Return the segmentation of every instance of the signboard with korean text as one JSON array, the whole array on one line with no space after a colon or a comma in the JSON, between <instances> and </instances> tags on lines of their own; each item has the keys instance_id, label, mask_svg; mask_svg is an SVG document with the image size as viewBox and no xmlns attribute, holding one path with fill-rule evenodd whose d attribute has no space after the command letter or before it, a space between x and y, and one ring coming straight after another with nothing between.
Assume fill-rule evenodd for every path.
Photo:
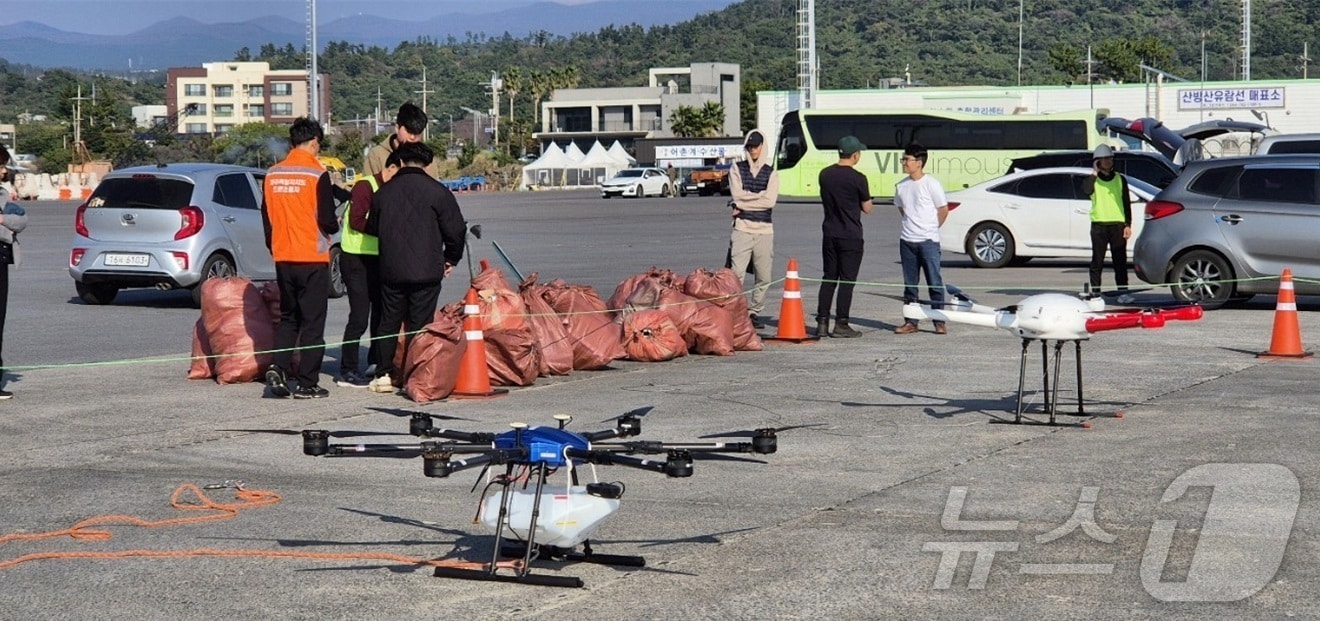
<instances>
[{"instance_id":1,"label":"signboard with korean text","mask_svg":"<svg viewBox=\"0 0 1320 621\"><path fill-rule=\"evenodd\" d=\"M1252 87L1238 88L1178 89L1178 110L1227 109L1281 109L1285 107L1285 87Z\"/></svg>"},{"instance_id":2,"label":"signboard with korean text","mask_svg":"<svg viewBox=\"0 0 1320 621\"><path fill-rule=\"evenodd\" d=\"M693 159L728 158L742 157L744 153L742 143L736 144L714 145L681 145L655 146L655 157L657 161L662 160Z\"/></svg>"}]
</instances>

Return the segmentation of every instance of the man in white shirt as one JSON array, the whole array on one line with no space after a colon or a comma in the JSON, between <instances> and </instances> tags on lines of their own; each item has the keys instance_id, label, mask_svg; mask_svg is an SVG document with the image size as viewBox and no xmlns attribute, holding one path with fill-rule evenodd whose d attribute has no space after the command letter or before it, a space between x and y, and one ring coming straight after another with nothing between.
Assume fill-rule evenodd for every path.
<instances>
[{"instance_id":1,"label":"man in white shirt","mask_svg":"<svg viewBox=\"0 0 1320 621\"><path fill-rule=\"evenodd\" d=\"M924 273L928 288L932 308L941 309L944 298L944 288L940 272L941 255L939 229L947 218L948 210L946 195L939 181L924 171L928 156L927 149L916 143L906 146L901 162L907 178L897 184L894 202L903 217L900 239L900 256L904 280L904 303L912 303L918 300L919 273ZM898 334L910 334L918 332L918 322L914 319L908 319L893 331ZM947 329L943 321L934 321L935 334L947 334Z\"/></svg>"}]
</instances>

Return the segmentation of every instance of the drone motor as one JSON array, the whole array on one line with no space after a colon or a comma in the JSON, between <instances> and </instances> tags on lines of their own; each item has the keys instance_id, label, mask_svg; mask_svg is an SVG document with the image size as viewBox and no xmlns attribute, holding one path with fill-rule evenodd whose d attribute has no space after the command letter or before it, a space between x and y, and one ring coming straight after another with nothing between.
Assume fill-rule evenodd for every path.
<instances>
[{"instance_id":1,"label":"drone motor","mask_svg":"<svg viewBox=\"0 0 1320 621\"><path fill-rule=\"evenodd\" d=\"M321 456L326 455L329 451L329 431L325 430L305 430L302 432L303 442L303 454L310 456Z\"/></svg>"}]
</instances>

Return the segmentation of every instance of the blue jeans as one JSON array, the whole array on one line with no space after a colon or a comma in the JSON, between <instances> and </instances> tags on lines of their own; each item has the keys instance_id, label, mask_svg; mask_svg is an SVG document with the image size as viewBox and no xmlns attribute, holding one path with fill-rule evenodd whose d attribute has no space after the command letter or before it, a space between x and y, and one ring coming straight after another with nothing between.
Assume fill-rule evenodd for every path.
<instances>
[{"instance_id":1,"label":"blue jeans","mask_svg":"<svg viewBox=\"0 0 1320 621\"><path fill-rule=\"evenodd\" d=\"M919 272L924 274L927 283L932 309L942 309L945 293L940 270L941 253L940 244L934 241L911 242L900 239L900 256L904 280L904 289L903 293L905 302L910 303L918 301ZM907 319L907 323L917 324L916 320ZM936 320L936 326L945 323Z\"/></svg>"}]
</instances>

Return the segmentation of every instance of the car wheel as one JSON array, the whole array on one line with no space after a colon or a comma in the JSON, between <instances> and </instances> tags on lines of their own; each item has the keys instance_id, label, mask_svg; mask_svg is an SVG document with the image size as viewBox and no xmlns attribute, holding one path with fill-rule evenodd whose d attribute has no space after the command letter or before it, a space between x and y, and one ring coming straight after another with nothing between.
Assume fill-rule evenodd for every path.
<instances>
[{"instance_id":1,"label":"car wheel","mask_svg":"<svg viewBox=\"0 0 1320 621\"><path fill-rule=\"evenodd\" d=\"M1234 274L1232 268L1226 259L1217 253L1206 250L1196 250L1183 255L1174 262L1168 279L1173 296L1178 300L1184 302L1198 302L1207 306L1218 307L1235 296Z\"/></svg>"},{"instance_id":2,"label":"car wheel","mask_svg":"<svg viewBox=\"0 0 1320 621\"><path fill-rule=\"evenodd\" d=\"M607 200L611 198L612 197L608 194L602 194L602 199L606 199Z\"/></svg>"},{"instance_id":3,"label":"car wheel","mask_svg":"<svg viewBox=\"0 0 1320 621\"><path fill-rule=\"evenodd\" d=\"M203 279L191 287L191 293L194 307L201 308L202 302L202 284L213 278L222 278L236 276L236 271L232 262L223 254L212 254L204 263L201 271Z\"/></svg>"},{"instance_id":4,"label":"car wheel","mask_svg":"<svg viewBox=\"0 0 1320 621\"><path fill-rule=\"evenodd\" d=\"M980 224L973 228L968 237L966 244L966 250L974 265L981 268L1002 268L1015 260L1014 253L1014 244L1012 236L1003 225L995 222L989 222Z\"/></svg>"},{"instance_id":5,"label":"car wheel","mask_svg":"<svg viewBox=\"0 0 1320 621\"><path fill-rule=\"evenodd\" d=\"M330 287L328 296L333 299L343 297L347 292L347 287L342 274L341 263L342 252L340 246L333 246L330 251Z\"/></svg>"},{"instance_id":6,"label":"car wheel","mask_svg":"<svg viewBox=\"0 0 1320 621\"><path fill-rule=\"evenodd\" d=\"M112 303L117 295L119 288L113 285L105 284L91 284L75 283L76 292L83 303L90 305L106 305Z\"/></svg>"},{"instance_id":7,"label":"car wheel","mask_svg":"<svg viewBox=\"0 0 1320 621\"><path fill-rule=\"evenodd\" d=\"M684 197L684 199L687 195L687 192L684 190L680 189L679 194L680 197Z\"/></svg>"},{"instance_id":8,"label":"car wheel","mask_svg":"<svg viewBox=\"0 0 1320 621\"><path fill-rule=\"evenodd\" d=\"M636 187L635 196L637 198L645 198L645 193L644 188L641 184Z\"/></svg>"}]
</instances>

